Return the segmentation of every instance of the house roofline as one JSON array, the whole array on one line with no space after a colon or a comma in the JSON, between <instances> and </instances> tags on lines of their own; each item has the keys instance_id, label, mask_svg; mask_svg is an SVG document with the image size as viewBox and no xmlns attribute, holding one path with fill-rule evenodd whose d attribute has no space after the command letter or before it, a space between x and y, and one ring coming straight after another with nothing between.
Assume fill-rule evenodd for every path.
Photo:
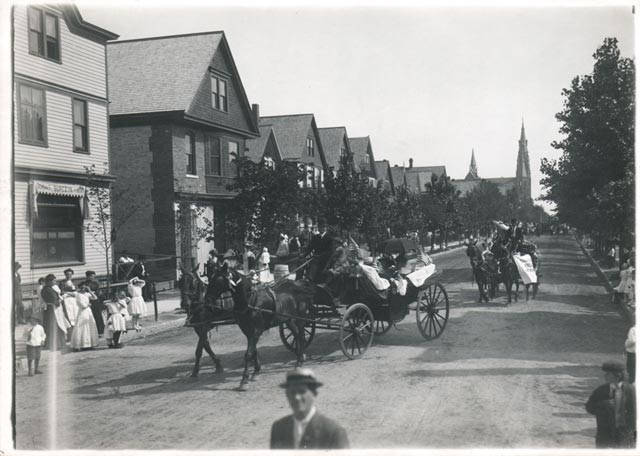
<instances>
[{"instance_id":1,"label":"house roofline","mask_svg":"<svg viewBox=\"0 0 640 456\"><path fill-rule=\"evenodd\" d=\"M187 37L192 36L203 35L220 34L224 35L224 31L220 30L215 31L208 31L188 33L182 34L170 35L147 37L139 38L123 40L112 41L107 44L111 45L123 43L127 43L141 41L147 41L164 39L175 38Z\"/></svg>"},{"instance_id":2,"label":"house roofline","mask_svg":"<svg viewBox=\"0 0 640 456\"><path fill-rule=\"evenodd\" d=\"M120 36L115 33L88 22L84 20L78 8L75 5L71 4L69 5L56 5L62 12L71 25L70 30L74 33L84 36L94 41L105 43L109 40L115 40Z\"/></svg>"},{"instance_id":3,"label":"house roofline","mask_svg":"<svg viewBox=\"0 0 640 456\"><path fill-rule=\"evenodd\" d=\"M297 114L288 114L278 115L264 116L260 116L260 119L272 118L285 117L305 116L314 116L314 114L312 113L301 113Z\"/></svg>"}]
</instances>

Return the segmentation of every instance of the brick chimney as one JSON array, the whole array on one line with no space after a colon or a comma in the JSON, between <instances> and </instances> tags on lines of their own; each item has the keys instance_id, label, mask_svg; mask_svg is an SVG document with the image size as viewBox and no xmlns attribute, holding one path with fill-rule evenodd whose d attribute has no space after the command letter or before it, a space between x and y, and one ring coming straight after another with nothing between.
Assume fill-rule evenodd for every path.
<instances>
[{"instance_id":1,"label":"brick chimney","mask_svg":"<svg viewBox=\"0 0 640 456\"><path fill-rule=\"evenodd\" d=\"M413 158L409 158L409 169L412 169L413 167Z\"/></svg>"},{"instance_id":2,"label":"brick chimney","mask_svg":"<svg viewBox=\"0 0 640 456\"><path fill-rule=\"evenodd\" d=\"M252 110L254 118L256 125L259 125L259 104L252 104Z\"/></svg>"}]
</instances>

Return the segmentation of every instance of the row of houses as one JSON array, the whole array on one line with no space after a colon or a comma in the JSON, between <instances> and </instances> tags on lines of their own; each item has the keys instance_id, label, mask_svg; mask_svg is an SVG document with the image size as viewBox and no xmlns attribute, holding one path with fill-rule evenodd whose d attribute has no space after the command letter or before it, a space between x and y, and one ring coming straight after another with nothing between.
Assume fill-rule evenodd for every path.
<instances>
[{"instance_id":1,"label":"row of houses","mask_svg":"<svg viewBox=\"0 0 640 456\"><path fill-rule=\"evenodd\" d=\"M23 282L28 286L49 273L58 273L67 267L107 274L103 246L85 231L91 217L85 167L95 165L98 175L92 184L111 189L114 224L126 217L126 222L118 229L113 252L176 258L170 266L162 265L170 280L178 264L203 263L212 247L225 250L225 209L235 196L227 187L237 174L235 159L242 156L267 163L285 160L304 166L308 176L300 186L320 188L327 172L334 172L346 155L357 172L393 191L399 184L418 191L435 175L446 175L445 167L392 167L387 160L375 161L370 137L349 138L345 127L318 128L314 114L260 116L258 104L250 104L223 31L117 41L118 35L85 21L74 5L22 6L13 8L14 35L14 222L15 260L21 262ZM196 233L204 218L214 224L215 240L203 240ZM192 217L177 217L180 210L193 211Z\"/></svg>"}]
</instances>

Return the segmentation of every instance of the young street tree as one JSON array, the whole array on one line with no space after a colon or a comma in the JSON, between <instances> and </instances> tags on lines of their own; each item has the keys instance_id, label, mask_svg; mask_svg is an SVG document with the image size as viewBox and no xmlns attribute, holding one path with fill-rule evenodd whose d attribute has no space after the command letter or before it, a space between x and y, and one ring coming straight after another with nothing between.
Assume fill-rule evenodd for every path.
<instances>
[{"instance_id":1,"label":"young street tree","mask_svg":"<svg viewBox=\"0 0 640 456\"><path fill-rule=\"evenodd\" d=\"M616 38L607 38L593 55L595 61L592 74L574 77L569 88L563 89L564 109L555 116L561 124L560 133L564 134L564 139L552 143L552 147L561 151L563 155L557 160L542 159L541 170L544 176L541 182L547 190L543 198L556 203L559 220L593 235L600 250L605 249L605 242L615 241L630 249L634 242L634 129L635 95L634 87L635 69L633 59L621 58Z\"/></svg>"}]
</instances>

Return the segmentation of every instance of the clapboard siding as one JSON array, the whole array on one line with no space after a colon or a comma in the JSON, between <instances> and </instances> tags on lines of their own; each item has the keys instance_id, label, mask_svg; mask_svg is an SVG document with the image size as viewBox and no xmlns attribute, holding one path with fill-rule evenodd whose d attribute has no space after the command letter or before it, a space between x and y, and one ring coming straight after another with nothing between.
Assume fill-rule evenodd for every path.
<instances>
[{"instance_id":1,"label":"clapboard siding","mask_svg":"<svg viewBox=\"0 0 640 456\"><path fill-rule=\"evenodd\" d=\"M69 29L62 14L52 7L46 11L57 12L59 20L61 63L54 62L41 57L29 54L28 33L27 6L14 6L14 72L47 81L107 99L106 78L106 62L105 57L106 49L104 45L72 33Z\"/></svg>"},{"instance_id":2,"label":"clapboard siding","mask_svg":"<svg viewBox=\"0 0 640 456\"><path fill-rule=\"evenodd\" d=\"M48 147L43 147L19 143L19 130L17 93L18 83L16 83L15 98L15 114L16 118L15 139L15 165L48 170L61 170L73 172L84 172L86 166L95 164L100 172L107 171L109 167L104 165L109 161L108 148L108 126L106 105L100 102L88 101L89 135L89 154L77 153L73 152L72 95L56 91L46 90L47 127Z\"/></svg>"},{"instance_id":3,"label":"clapboard siding","mask_svg":"<svg viewBox=\"0 0 640 456\"><path fill-rule=\"evenodd\" d=\"M65 266L45 267L32 269L31 264L30 229L29 224L28 185L27 181L15 181L15 261L21 262L22 268L20 272L23 284L38 282L38 278L52 273L61 278L63 275L62 271L66 268ZM84 232L85 264L71 266L76 272L76 276L80 277L87 270L94 270L100 276L106 274L104 250L91 234ZM107 233L110 233L110 226L107 226Z\"/></svg>"}]
</instances>

